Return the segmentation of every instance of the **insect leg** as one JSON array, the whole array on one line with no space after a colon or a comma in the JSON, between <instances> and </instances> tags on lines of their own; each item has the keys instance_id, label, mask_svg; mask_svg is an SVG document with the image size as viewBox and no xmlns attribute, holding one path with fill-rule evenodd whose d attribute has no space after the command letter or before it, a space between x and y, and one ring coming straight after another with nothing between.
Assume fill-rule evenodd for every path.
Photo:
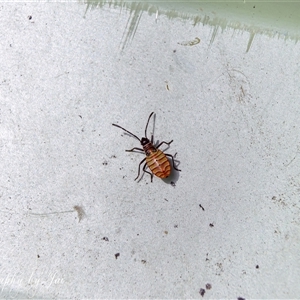
<instances>
[{"instance_id":1,"label":"insect leg","mask_svg":"<svg viewBox=\"0 0 300 300\"><path fill-rule=\"evenodd\" d=\"M147 164L148 163L145 163L143 169L144 172L148 173L151 177L151 182L154 182L152 181L153 179L153 174L146 170Z\"/></svg>"},{"instance_id":2,"label":"insect leg","mask_svg":"<svg viewBox=\"0 0 300 300\"><path fill-rule=\"evenodd\" d=\"M175 165L174 156L170 154L166 154L165 152L165 155L171 157L172 159L173 164L173 168L178 171L182 171L178 169ZM176 157L177 152L175 155Z\"/></svg>"},{"instance_id":3,"label":"insect leg","mask_svg":"<svg viewBox=\"0 0 300 300\"><path fill-rule=\"evenodd\" d=\"M172 140L169 142L162 141L156 148L158 149L162 144L167 144L168 146L174 141Z\"/></svg>"},{"instance_id":4,"label":"insect leg","mask_svg":"<svg viewBox=\"0 0 300 300\"><path fill-rule=\"evenodd\" d=\"M140 148L135 147L130 150L124 150L127 152L134 152L134 150L138 150L144 152L144 150Z\"/></svg>"},{"instance_id":5,"label":"insect leg","mask_svg":"<svg viewBox=\"0 0 300 300\"><path fill-rule=\"evenodd\" d=\"M140 169L141 165L146 159L146 157L140 162L138 170L138 176L133 180L136 180L140 175Z\"/></svg>"}]
</instances>

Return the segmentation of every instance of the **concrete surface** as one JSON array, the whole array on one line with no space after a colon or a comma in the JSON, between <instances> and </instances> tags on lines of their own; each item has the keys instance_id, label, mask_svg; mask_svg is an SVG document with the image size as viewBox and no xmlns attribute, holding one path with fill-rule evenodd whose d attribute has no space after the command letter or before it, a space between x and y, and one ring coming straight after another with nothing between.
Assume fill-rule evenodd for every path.
<instances>
[{"instance_id":1,"label":"concrete surface","mask_svg":"<svg viewBox=\"0 0 300 300\"><path fill-rule=\"evenodd\" d=\"M249 33L237 33L231 28L216 33L212 44L212 28L164 16L142 14L129 42L123 47L130 11L108 6L86 11L86 5L75 3L34 3L12 4L1 5L0 131L1 167L0 177L1 221L0 254L1 260L0 297L25 298L201 298L200 289L205 292L203 298L253 298L275 299L300 298L300 245L299 164L300 86L299 43L257 34L248 52ZM142 155L124 151L138 145L138 141L110 124L117 123L142 138L147 117L153 110L156 114L155 123L150 122L149 131L155 126L155 140L175 140L166 152L176 154L182 171L172 185L157 178L151 183L146 173L140 182L134 181Z\"/></svg>"}]
</instances>

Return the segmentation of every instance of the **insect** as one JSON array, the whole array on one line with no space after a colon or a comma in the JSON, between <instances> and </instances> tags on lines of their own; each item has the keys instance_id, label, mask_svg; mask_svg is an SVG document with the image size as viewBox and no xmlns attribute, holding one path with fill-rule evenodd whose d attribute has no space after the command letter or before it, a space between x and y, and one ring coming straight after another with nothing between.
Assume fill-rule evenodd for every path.
<instances>
[{"instance_id":1,"label":"insect","mask_svg":"<svg viewBox=\"0 0 300 300\"><path fill-rule=\"evenodd\" d=\"M147 130L150 119L154 113L153 111L149 117L145 129L145 136L141 140L135 135L124 128L116 124L112 124L112 125L120 128L134 137L139 140L143 148L143 149L135 147L130 150L125 150L128 152L134 152L134 150L143 151L147 156L140 162L138 170L138 174L135 180L139 178L141 165L145 162L143 167L143 171L147 173L151 176L151 183L153 179L153 174L160 178L166 178L170 175L171 171L171 166L167 156L172 158L173 168L178 171L182 171L175 166L174 157L173 155L164 153L164 152L158 149L162 144L167 144L168 146L174 141L167 142L163 141L155 147L153 144L153 133L151 137L151 142L147 137ZM152 173L146 170L147 165Z\"/></svg>"}]
</instances>

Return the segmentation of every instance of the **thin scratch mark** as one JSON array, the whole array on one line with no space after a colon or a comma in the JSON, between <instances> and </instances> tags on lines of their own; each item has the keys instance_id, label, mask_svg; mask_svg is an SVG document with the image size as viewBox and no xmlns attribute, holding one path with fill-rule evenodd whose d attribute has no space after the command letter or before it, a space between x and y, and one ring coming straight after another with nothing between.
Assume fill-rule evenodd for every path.
<instances>
[{"instance_id":1,"label":"thin scratch mark","mask_svg":"<svg viewBox=\"0 0 300 300\"><path fill-rule=\"evenodd\" d=\"M122 48L123 51L129 41L132 41L136 33L140 20L144 10L143 4L141 3L135 4L137 3L132 3L131 8L130 15L127 22L123 35L122 40L124 36L126 32L127 32Z\"/></svg>"},{"instance_id":2,"label":"thin scratch mark","mask_svg":"<svg viewBox=\"0 0 300 300\"><path fill-rule=\"evenodd\" d=\"M295 159L297 155L295 155L293 159L286 165L284 166L286 167L290 165Z\"/></svg>"},{"instance_id":3,"label":"thin scratch mark","mask_svg":"<svg viewBox=\"0 0 300 300\"><path fill-rule=\"evenodd\" d=\"M213 31L212 36L210 42L210 47L212 45L216 37L219 27L218 25L215 25Z\"/></svg>"},{"instance_id":4,"label":"thin scratch mark","mask_svg":"<svg viewBox=\"0 0 300 300\"><path fill-rule=\"evenodd\" d=\"M56 214L71 213L74 211L72 210L68 210L70 211L62 211L47 213L35 213L27 212L27 215L42 216L44 217L48 215Z\"/></svg>"},{"instance_id":5,"label":"thin scratch mark","mask_svg":"<svg viewBox=\"0 0 300 300\"><path fill-rule=\"evenodd\" d=\"M255 33L252 31L251 33L250 31L250 35L249 40L247 46L246 53L249 51L252 44L253 40L255 36Z\"/></svg>"},{"instance_id":6,"label":"thin scratch mark","mask_svg":"<svg viewBox=\"0 0 300 300\"><path fill-rule=\"evenodd\" d=\"M297 149L297 151L295 155L287 165L283 165L286 167L288 167L296 158L299 153L299 149Z\"/></svg>"}]
</instances>

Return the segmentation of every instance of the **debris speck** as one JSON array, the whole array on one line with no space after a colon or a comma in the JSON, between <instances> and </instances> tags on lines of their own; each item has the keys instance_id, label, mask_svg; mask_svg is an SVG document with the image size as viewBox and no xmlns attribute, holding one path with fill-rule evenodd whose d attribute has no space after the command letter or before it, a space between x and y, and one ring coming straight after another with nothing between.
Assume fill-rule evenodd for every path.
<instances>
[{"instance_id":1,"label":"debris speck","mask_svg":"<svg viewBox=\"0 0 300 300\"><path fill-rule=\"evenodd\" d=\"M212 223L209 224L210 227L214 227L214 224Z\"/></svg>"},{"instance_id":2,"label":"debris speck","mask_svg":"<svg viewBox=\"0 0 300 300\"><path fill-rule=\"evenodd\" d=\"M168 83L168 81L165 81L167 91L168 90L169 92L170 89Z\"/></svg>"},{"instance_id":3,"label":"debris speck","mask_svg":"<svg viewBox=\"0 0 300 300\"><path fill-rule=\"evenodd\" d=\"M201 288L200 288L199 292L202 297L203 297L205 293L205 289Z\"/></svg>"},{"instance_id":4,"label":"debris speck","mask_svg":"<svg viewBox=\"0 0 300 300\"><path fill-rule=\"evenodd\" d=\"M108 242L109 241L108 237L104 237L101 239Z\"/></svg>"},{"instance_id":5,"label":"debris speck","mask_svg":"<svg viewBox=\"0 0 300 300\"><path fill-rule=\"evenodd\" d=\"M115 256L116 260L120 255L120 253L116 253Z\"/></svg>"},{"instance_id":6,"label":"debris speck","mask_svg":"<svg viewBox=\"0 0 300 300\"><path fill-rule=\"evenodd\" d=\"M212 288L212 285L209 283L206 284L206 289L209 290Z\"/></svg>"},{"instance_id":7,"label":"debris speck","mask_svg":"<svg viewBox=\"0 0 300 300\"><path fill-rule=\"evenodd\" d=\"M179 45L186 46L192 46L196 45L200 43L200 38L197 37L193 40L189 41L185 41L178 43Z\"/></svg>"},{"instance_id":8,"label":"debris speck","mask_svg":"<svg viewBox=\"0 0 300 300\"><path fill-rule=\"evenodd\" d=\"M204 211L205 211L204 207L200 204L199 203L199 207Z\"/></svg>"},{"instance_id":9,"label":"debris speck","mask_svg":"<svg viewBox=\"0 0 300 300\"><path fill-rule=\"evenodd\" d=\"M73 207L76 212L77 210L78 215L79 223L86 215L82 207L76 205L76 206Z\"/></svg>"}]
</instances>

